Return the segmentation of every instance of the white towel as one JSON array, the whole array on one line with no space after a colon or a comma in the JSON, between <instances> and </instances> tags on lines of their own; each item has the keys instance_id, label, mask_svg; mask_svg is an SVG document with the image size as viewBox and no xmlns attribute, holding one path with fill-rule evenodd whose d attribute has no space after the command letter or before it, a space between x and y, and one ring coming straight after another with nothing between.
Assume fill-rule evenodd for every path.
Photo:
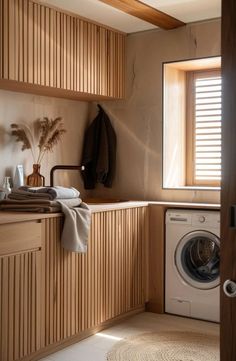
<instances>
[{"instance_id":1,"label":"white towel","mask_svg":"<svg viewBox=\"0 0 236 361\"><path fill-rule=\"evenodd\" d=\"M67 250L74 252L84 253L87 251L87 247L89 235L90 226L91 222L91 211L87 205L80 200L80 203L76 206L72 205L67 199L66 203L63 199L57 199L57 202L60 203L63 212L65 216L64 224L62 233L61 238L61 243L63 247Z\"/></svg>"}]
</instances>

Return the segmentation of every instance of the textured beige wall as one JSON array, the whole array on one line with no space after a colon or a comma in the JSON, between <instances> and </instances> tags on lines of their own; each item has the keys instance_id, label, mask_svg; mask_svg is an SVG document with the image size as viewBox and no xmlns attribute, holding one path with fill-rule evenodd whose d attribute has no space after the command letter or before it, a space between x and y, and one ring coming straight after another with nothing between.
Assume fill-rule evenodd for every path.
<instances>
[{"instance_id":1,"label":"textured beige wall","mask_svg":"<svg viewBox=\"0 0 236 361\"><path fill-rule=\"evenodd\" d=\"M113 122L118 138L117 173L113 189L106 189L99 186L93 195L122 198L179 201L219 202L220 196L218 191L162 190L162 63L168 61L175 61L203 57L220 55L220 20L210 22L194 24L171 31L153 31L130 35L127 41L127 53L128 57L127 68L127 100L116 102L104 102L103 105Z\"/></svg>"},{"instance_id":2,"label":"textured beige wall","mask_svg":"<svg viewBox=\"0 0 236 361\"><path fill-rule=\"evenodd\" d=\"M30 125L36 119L46 116L52 118L59 116L63 118L67 132L64 136L62 142L56 145L54 152L46 155L42 163L42 174L45 175L47 184L49 183L49 174L51 167L57 164L79 164L81 157L81 152L83 141L84 130L88 119L88 111L89 103L85 102L72 101L68 100L11 92L0 90L0 186L5 175L13 176L16 164L23 164L27 175L32 173L32 168L33 160L29 150L22 152L19 144L15 142L13 138L9 134L10 124L14 122L25 122ZM80 176L77 172L66 173L62 172L57 175L57 184L66 185L70 184L76 186L80 189L83 189Z\"/></svg>"}]
</instances>

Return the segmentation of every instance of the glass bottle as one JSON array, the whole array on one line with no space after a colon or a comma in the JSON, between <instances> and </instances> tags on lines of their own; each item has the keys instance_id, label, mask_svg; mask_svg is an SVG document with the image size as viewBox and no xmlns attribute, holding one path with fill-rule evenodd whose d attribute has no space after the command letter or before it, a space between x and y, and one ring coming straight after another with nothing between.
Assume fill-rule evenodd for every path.
<instances>
[{"instance_id":1,"label":"glass bottle","mask_svg":"<svg viewBox=\"0 0 236 361\"><path fill-rule=\"evenodd\" d=\"M6 176L4 179L3 183L3 187L2 188L6 195L6 198L10 192L11 193L10 177Z\"/></svg>"},{"instance_id":2,"label":"glass bottle","mask_svg":"<svg viewBox=\"0 0 236 361\"><path fill-rule=\"evenodd\" d=\"M40 174L40 164L33 164L33 173L28 176L27 179L27 184L28 186L37 187L44 186L45 184L45 177Z\"/></svg>"}]
</instances>

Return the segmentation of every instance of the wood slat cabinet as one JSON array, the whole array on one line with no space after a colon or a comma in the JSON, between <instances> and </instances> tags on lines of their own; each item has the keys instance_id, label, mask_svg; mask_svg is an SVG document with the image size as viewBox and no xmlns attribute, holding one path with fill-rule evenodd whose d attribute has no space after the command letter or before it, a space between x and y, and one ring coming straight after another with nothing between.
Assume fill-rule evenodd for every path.
<instances>
[{"instance_id":1,"label":"wood slat cabinet","mask_svg":"<svg viewBox=\"0 0 236 361\"><path fill-rule=\"evenodd\" d=\"M59 349L88 336L121 318L144 309L148 294L148 207L140 207L93 213L87 253L83 254L68 252L61 247L60 240L63 219L60 215L50 216L40 220L0 225L0 361L36 360Z\"/></svg>"},{"instance_id":2,"label":"wood slat cabinet","mask_svg":"<svg viewBox=\"0 0 236 361\"><path fill-rule=\"evenodd\" d=\"M46 246L45 251L46 255L45 272L46 295L45 330L45 345L47 346L65 339L93 329L109 320L144 306L147 296L147 239L147 207L93 213L88 250L87 254L79 254L65 251L60 244L60 235L61 219L53 218L45 220L46 238Z\"/></svg>"},{"instance_id":3,"label":"wood slat cabinet","mask_svg":"<svg viewBox=\"0 0 236 361\"><path fill-rule=\"evenodd\" d=\"M15 223L8 225L0 225L0 361L9 361L18 360L41 349L42 345L42 324L41 319L42 313L41 304L42 275L41 228L41 223L35 222L24 222L19 224Z\"/></svg>"},{"instance_id":4,"label":"wood slat cabinet","mask_svg":"<svg viewBox=\"0 0 236 361\"><path fill-rule=\"evenodd\" d=\"M86 98L90 99L109 98L124 98L125 34L115 31L53 8L43 5L31 0L0 0L0 87L29 92L73 98Z\"/></svg>"}]
</instances>

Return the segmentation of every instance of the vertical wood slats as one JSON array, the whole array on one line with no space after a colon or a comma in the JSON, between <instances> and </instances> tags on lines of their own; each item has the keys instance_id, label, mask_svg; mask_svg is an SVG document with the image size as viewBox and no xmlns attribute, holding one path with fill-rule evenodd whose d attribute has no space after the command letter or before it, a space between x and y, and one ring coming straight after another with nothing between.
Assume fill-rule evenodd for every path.
<instances>
[{"instance_id":1,"label":"vertical wood slats","mask_svg":"<svg viewBox=\"0 0 236 361\"><path fill-rule=\"evenodd\" d=\"M147 208L141 207L136 209L129 209L97 213L93 214L88 250L87 254L77 254L65 251L60 244L60 236L61 222L60 218L45 219L46 234L45 243L46 264L45 269L46 297L45 302L46 306L45 321L45 346L49 345L89 329L117 316L144 305L146 298L146 272L147 226Z\"/></svg>"},{"instance_id":2,"label":"vertical wood slats","mask_svg":"<svg viewBox=\"0 0 236 361\"><path fill-rule=\"evenodd\" d=\"M42 246L41 250L24 251L24 253L0 257L0 361L12 361L27 357L43 348L100 325L102 323L115 317L144 306L147 298L147 291L148 207L134 208L92 214L92 223L87 254L79 254L65 251L61 246L60 239L62 224L62 218L58 217L42 220Z\"/></svg>"},{"instance_id":3,"label":"vertical wood slats","mask_svg":"<svg viewBox=\"0 0 236 361\"><path fill-rule=\"evenodd\" d=\"M34 3L30 0L0 0L0 78L33 84L47 86L91 94L120 98L124 97L124 68L125 36L119 33L67 14L40 4Z\"/></svg>"},{"instance_id":4,"label":"vertical wood slats","mask_svg":"<svg viewBox=\"0 0 236 361\"><path fill-rule=\"evenodd\" d=\"M41 315L40 311L41 303L39 298L41 286L40 282L41 266L41 251L33 251L31 252L16 255L0 257L0 361L12 361L17 360L32 353L37 351L41 347L40 338L40 319Z\"/></svg>"}]
</instances>

